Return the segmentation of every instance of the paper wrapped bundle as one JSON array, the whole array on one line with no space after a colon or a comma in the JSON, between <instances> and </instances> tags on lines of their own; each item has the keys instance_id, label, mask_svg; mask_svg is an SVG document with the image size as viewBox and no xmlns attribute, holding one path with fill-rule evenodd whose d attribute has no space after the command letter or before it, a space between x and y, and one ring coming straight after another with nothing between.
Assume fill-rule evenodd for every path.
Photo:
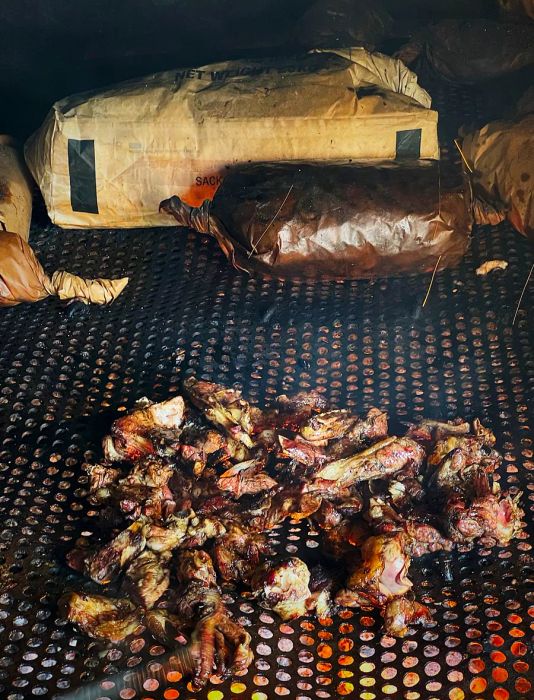
<instances>
[{"instance_id":1,"label":"paper wrapped bundle","mask_svg":"<svg viewBox=\"0 0 534 700\"><path fill-rule=\"evenodd\" d=\"M482 128L464 136L461 145L462 153L471 172L475 202L474 212L477 223L495 225L506 218L519 232L534 240L534 91L532 87L523 97L517 107L515 117L510 120L500 120L488 123Z\"/></svg>"},{"instance_id":2,"label":"paper wrapped bundle","mask_svg":"<svg viewBox=\"0 0 534 700\"><path fill-rule=\"evenodd\" d=\"M487 19L478 19L466 20L448 19L425 27L397 52L396 57L415 70L421 59L426 60L438 75L455 83L472 84L493 79L525 69L534 64L534 24L528 21L520 24L498 22Z\"/></svg>"},{"instance_id":3,"label":"paper wrapped bundle","mask_svg":"<svg viewBox=\"0 0 534 700\"><path fill-rule=\"evenodd\" d=\"M75 300L103 305L111 303L122 291L128 283L128 278L114 280L102 279L85 279L64 271L56 271L51 278L46 274L30 246L18 234L6 231L0 231L0 306L10 306L25 302L35 302L52 295L58 296L62 300Z\"/></svg>"},{"instance_id":4,"label":"paper wrapped bundle","mask_svg":"<svg viewBox=\"0 0 534 700\"><path fill-rule=\"evenodd\" d=\"M14 139L7 135L0 134L0 228L10 230L17 231L24 240L28 240L32 210L31 176L28 171Z\"/></svg>"},{"instance_id":5,"label":"paper wrapped bundle","mask_svg":"<svg viewBox=\"0 0 534 700\"><path fill-rule=\"evenodd\" d=\"M470 190L460 170L433 161L401 164L385 163L380 164L284 163L243 166L229 172L213 199L194 209L174 196L160 204L161 210L173 215L180 224L214 236L231 263L241 270L265 272L279 278L306 277L325 279L356 279L422 273L455 265L462 257L468 244L472 221L471 214Z\"/></svg>"}]
</instances>

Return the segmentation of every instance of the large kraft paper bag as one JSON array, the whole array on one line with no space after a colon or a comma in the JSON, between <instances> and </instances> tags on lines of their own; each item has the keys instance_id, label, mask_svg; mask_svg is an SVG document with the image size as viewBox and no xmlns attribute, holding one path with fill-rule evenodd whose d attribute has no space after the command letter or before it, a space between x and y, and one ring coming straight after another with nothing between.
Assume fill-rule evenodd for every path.
<instances>
[{"instance_id":1,"label":"large kraft paper bag","mask_svg":"<svg viewBox=\"0 0 534 700\"><path fill-rule=\"evenodd\" d=\"M28 240L32 210L32 183L21 153L12 137L5 135L0 135L0 229L5 230L16 231L23 240Z\"/></svg>"},{"instance_id":2,"label":"large kraft paper bag","mask_svg":"<svg viewBox=\"0 0 534 700\"><path fill-rule=\"evenodd\" d=\"M166 72L124 83L102 92L69 97L56 103L38 132L26 144L26 160L41 189L52 221L60 226L117 228L171 225L169 218L158 211L159 202L171 192L194 207L213 195L228 168L237 163L286 160L438 158L437 112L430 110L431 98L417 83L417 77L398 60L360 48L331 51L314 51L297 57L226 62L200 68Z\"/></svg>"},{"instance_id":3,"label":"large kraft paper bag","mask_svg":"<svg viewBox=\"0 0 534 700\"><path fill-rule=\"evenodd\" d=\"M480 129L463 136L461 149L469 169L475 197L474 213L477 223L495 225L506 218L516 230L534 241L534 89L530 89L520 101L513 119L490 122Z\"/></svg>"}]
</instances>

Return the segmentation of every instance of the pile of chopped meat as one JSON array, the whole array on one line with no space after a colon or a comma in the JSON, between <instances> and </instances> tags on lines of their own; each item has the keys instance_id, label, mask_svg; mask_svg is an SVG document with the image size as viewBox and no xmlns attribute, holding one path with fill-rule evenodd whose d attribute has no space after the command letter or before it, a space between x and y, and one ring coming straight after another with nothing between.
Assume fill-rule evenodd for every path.
<instances>
[{"instance_id":1,"label":"pile of chopped meat","mask_svg":"<svg viewBox=\"0 0 534 700\"><path fill-rule=\"evenodd\" d=\"M519 532L523 513L516 497L502 492L492 476L501 461L492 432L478 422L425 420L410 427L404 436L389 436L387 415L374 407L360 418L347 410L329 410L318 393L279 396L271 409L262 410L249 404L239 391L189 378L181 395L155 405L143 399L131 413L116 420L103 441L104 461L87 467L90 503L101 506L101 520L109 535L99 544L82 537L67 558L69 565L102 586L112 585L120 597L73 592L66 593L60 603L66 617L94 639L119 642L143 624L156 639L167 646L188 644L195 687L202 687L213 673L221 676L246 669L252 661L250 634L226 610L221 591L229 584L250 589L252 596L287 621L310 613L326 619L339 607L374 606L382 613L386 633L402 637L413 624L434 625L430 609L414 599L409 572L412 559L484 537L505 546ZM265 534L286 519L309 519L320 533L323 550L322 564L311 568L301 559L276 557Z\"/></svg>"}]
</instances>

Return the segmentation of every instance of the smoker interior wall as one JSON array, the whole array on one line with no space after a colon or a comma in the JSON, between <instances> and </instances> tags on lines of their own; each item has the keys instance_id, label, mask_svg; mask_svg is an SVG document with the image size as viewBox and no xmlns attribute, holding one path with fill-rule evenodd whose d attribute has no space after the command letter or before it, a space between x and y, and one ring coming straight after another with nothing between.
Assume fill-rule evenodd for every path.
<instances>
[{"instance_id":1,"label":"smoker interior wall","mask_svg":"<svg viewBox=\"0 0 534 700\"><path fill-rule=\"evenodd\" d=\"M91 89L147 73L185 65L195 65L253 54L263 55L291 51L293 44L290 38L292 27L313 0L160 0L16 0L0 0L0 93L3 107L0 114L0 132L10 132L23 139L39 125L53 102L71 93ZM454 16L488 16L495 12L496 0L439 0L430 4L423 0L383 0L395 19L396 32L406 32L405 23L427 21L431 4L433 17Z\"/></svg>"}]
</instances>

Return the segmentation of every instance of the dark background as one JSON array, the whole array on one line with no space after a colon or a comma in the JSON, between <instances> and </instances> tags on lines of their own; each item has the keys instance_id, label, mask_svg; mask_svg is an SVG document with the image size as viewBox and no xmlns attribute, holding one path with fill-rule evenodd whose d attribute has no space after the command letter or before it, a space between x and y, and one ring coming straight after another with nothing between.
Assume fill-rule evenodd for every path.
<instances>
[{"instance_id":1,"label":"dark background","mask_svg":"<svg viewBox=\"0 0 534 700\"><path fill-rule=\"evenodd\" d=\"M311 0L0 0L0 131L24 138L39 125L54 101L69 94L95 88L133 77L165 69L198 65L222 59L244 56L294 52L298 47L295 37L295 26L299 18L311 4ZM385 0L385 8L393 19L388 48L410 34L412 30L431 19L446 17L492 16L498 13L496 0ZM355 0L356 13L358 3L376 8L378 3Z\"/></svg>"}]
</instances>

